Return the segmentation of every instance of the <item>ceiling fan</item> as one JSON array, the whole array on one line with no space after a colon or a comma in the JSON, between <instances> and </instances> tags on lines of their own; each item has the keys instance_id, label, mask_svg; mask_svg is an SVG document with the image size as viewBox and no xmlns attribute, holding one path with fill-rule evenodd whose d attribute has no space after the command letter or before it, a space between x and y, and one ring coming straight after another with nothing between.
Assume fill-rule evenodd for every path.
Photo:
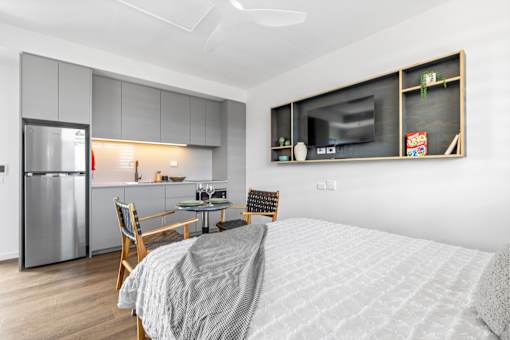
<instances>
[{"instance_id":1,"label":"ceiling fan","mask_svg":"<svg viewBox=\"0 0 510 340\"><path fill-rule=\"evenodd\" d=\"M191 33L209 13L213 8L219 11L221 18L209 36L204 48L206 52L212 52L227 38L228 34L241 24L250 23L268 27L281 27L294 25L302 23L306 20L307 13L301 11L278 9L268 9L264 8L252 9L247 9L237 0L210 0L209 5L200 15L200 18L191 26L185 26L174 20L158 15L146 7L151 1L127 0L116 0L120 3L159 20L175 26ZM162 9L160 2L154 9ZM196 5L197 1L192 1ZM167 2L165 6L169 6Z\"/></svg>"}]
</instances>

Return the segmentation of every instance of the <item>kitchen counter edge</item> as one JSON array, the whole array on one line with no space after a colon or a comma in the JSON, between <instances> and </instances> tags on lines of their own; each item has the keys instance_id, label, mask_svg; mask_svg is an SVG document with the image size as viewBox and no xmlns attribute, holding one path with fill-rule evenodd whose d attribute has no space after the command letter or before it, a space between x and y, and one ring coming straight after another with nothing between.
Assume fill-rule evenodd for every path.
<instances>
[{"instance_id":1,"label":"kitchen counter edge","mask_svg":"<svg viewBox=\"0 0 510 340\"><path fill-rule=\"evenodd\" d=\"M91 186L92 189L99 188L126 187L136 187L145 186L178 185L196 185L199 183L227 183L227 180L206 180L202 181L194 181L172 182L145 183L131 184L124 182L114 182L96 183L92 183Z\"/></svg>"}]
</instances>

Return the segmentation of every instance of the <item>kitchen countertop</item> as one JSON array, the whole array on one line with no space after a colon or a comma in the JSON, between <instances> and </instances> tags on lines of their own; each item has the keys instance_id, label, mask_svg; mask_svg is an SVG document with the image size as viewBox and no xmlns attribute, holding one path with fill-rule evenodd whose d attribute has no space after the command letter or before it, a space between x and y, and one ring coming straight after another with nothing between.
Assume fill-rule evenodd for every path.
<instances>
[{"instance_id":1,"label":"kitchen countertop","mask_svg":"<svg viewBox=\"0 0 510 340\"><path fill-rule=\"evenodd\" d=\"M148 186L171 185L191 185L189 184L195 185L199 183L227 183L227 180L186 180L182 182L150 182L118 182L92 182L91 187L94 188L120 187L129 187Z\"/></svg>"}]
</instances>

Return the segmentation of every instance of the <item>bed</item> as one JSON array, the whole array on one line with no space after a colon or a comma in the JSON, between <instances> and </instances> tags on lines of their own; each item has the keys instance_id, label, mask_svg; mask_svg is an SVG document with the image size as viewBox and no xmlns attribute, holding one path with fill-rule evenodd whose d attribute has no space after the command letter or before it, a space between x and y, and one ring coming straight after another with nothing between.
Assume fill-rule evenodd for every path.
<instances>
[{"instance_id":1,"label":"bed","mask_svg":"<svg viewBox=\"0 0 510 340\"><path fill-rule=\"evenodd\" d=\"M480 277L493 254L480 251L351 226L304 218L293 218L268 224L265 246L265 269L262 292L248 332L248 339L478 339L498 339L477 315L473 305L473 296ZM146 334L152 338L171 339L165 320L165 277L196 239L190 239L157 249L146 257L134 270L124 283L119 296L119 307L135 309L141 317Z\"/></svg>"}]
</instances>

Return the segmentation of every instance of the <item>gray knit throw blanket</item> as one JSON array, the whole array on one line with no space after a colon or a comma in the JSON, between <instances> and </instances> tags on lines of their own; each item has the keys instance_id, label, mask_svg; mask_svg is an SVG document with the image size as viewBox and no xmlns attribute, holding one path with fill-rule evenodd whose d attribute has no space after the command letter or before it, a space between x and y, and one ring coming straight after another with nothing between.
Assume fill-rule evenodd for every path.
<instances>
[{"instance_id":1,"label":"gray knit throw blanket","mask_svg":"<svg viewBox=\"0 0 510 340\"><path fill-rule=\"evenodd\" d=\"M255 311L262 287L264 268L264 241L267 229L266 225L257 224L243 227L220 233L204 235L198 238L171 272L169 281L170 297L168 302L170 327L176 339L242 339L246 338L251 319Z\"/></svg>"}]
</instances>

